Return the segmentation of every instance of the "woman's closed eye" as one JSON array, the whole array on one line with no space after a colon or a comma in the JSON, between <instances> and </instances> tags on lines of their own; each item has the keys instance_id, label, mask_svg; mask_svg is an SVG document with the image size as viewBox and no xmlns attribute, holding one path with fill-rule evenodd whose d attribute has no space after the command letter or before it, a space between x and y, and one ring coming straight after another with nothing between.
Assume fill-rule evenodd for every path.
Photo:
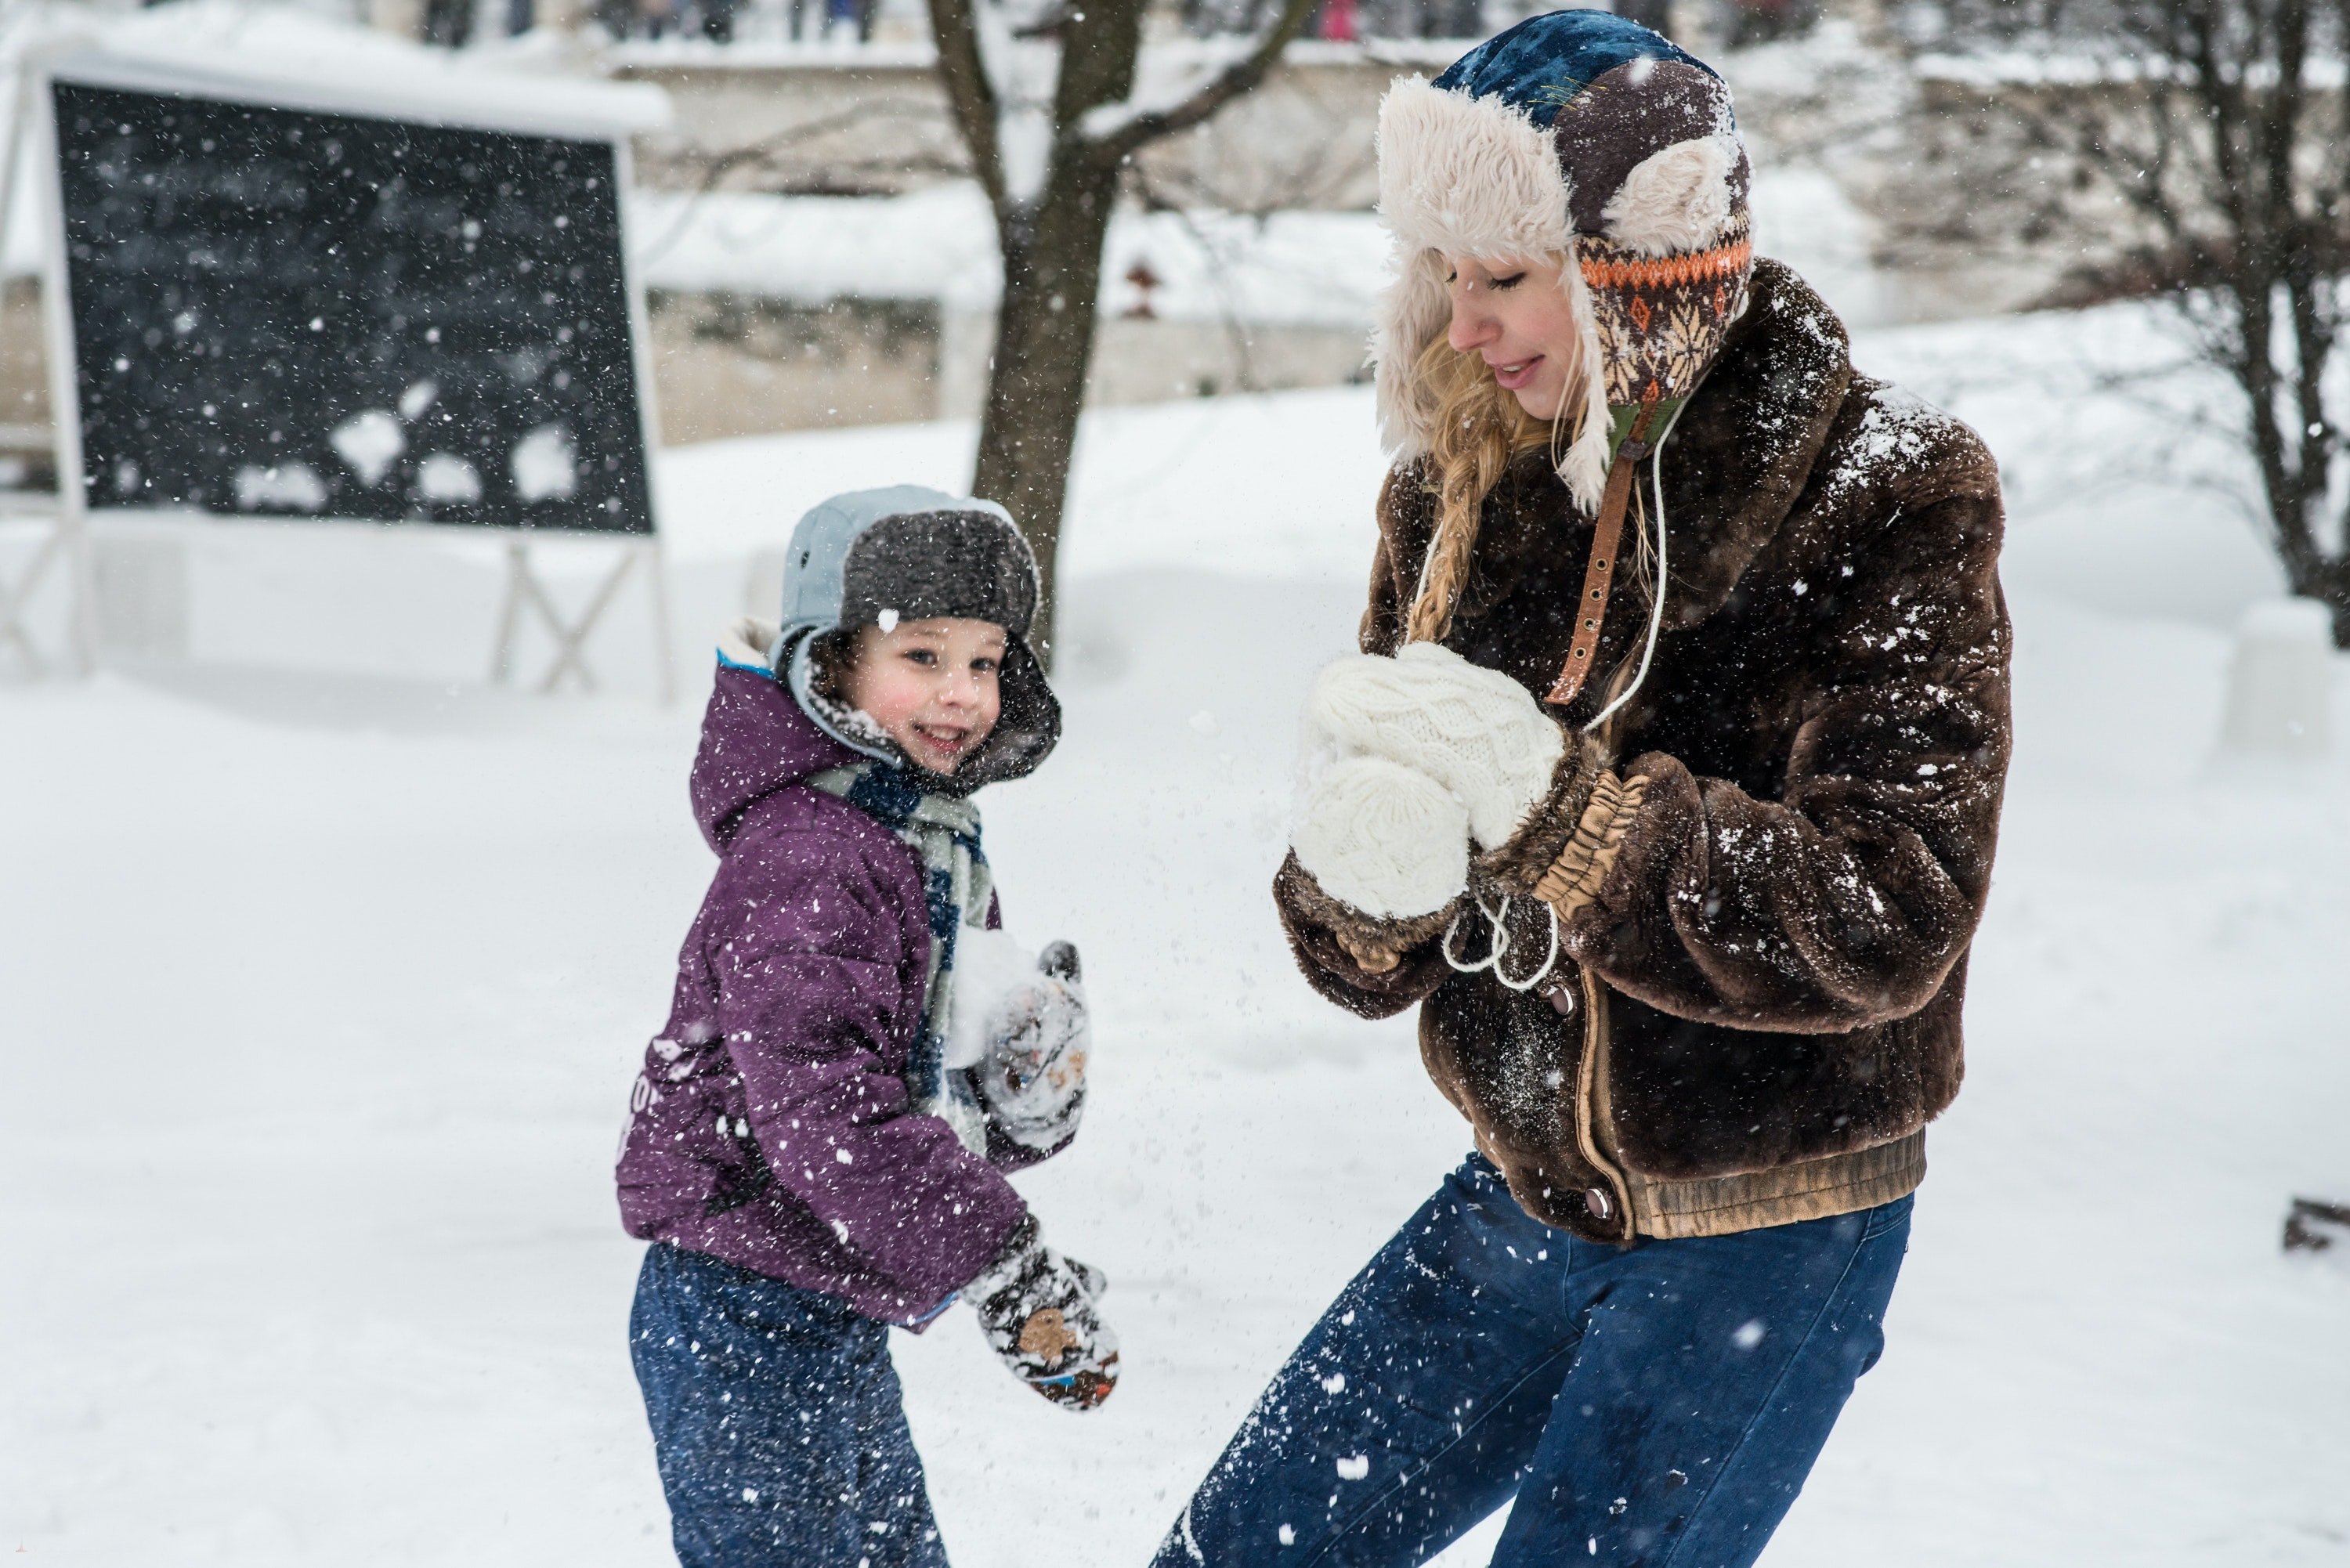
<instances>
[{"instance_id":1,"label":"woman's closed eye","mask_svg":"<svg viewBox=\"0 0 2350 1568\"><path fill-rule=\"evenodd\" d=\"M1503 276L1487 277L1482 286L1492 291L1507 291L1516 286L1527 275L1524 270ZM1450 286L1461 282L1458 270L1448 271L1446 281ZM1479 285L1472 278L1468 286L1472 289Z\"/></svg>"}]
</instances>

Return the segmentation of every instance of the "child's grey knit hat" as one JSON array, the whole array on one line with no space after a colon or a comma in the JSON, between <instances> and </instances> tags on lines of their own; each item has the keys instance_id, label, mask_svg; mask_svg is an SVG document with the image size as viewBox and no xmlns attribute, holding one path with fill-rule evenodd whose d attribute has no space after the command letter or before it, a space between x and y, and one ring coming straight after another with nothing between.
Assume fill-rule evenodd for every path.
<instances>
[{"instance_id":1,"label":"child's grey knit hat","mask_svg":"<svg viewBox=\"0 0 2350 1568\"><path fill-rule=\"evenodd\" d=\"M816 691L816 644L828 633L946 616L983 620L1003 627L1008 645L1001 675L1002 713L994 731L951 780L932 780L959 793L1029 773L1049 754L1060 734L1060 709L1028 639L1041 598L1041 580L1033 553L1008 512L999 504L912 484L837 494L807 512L795 527L785 557L780 635L768 653L779 677L816 725L853 750L903 766L909 764L891 744L852 724Z\"/></svg>"}]
</instances>

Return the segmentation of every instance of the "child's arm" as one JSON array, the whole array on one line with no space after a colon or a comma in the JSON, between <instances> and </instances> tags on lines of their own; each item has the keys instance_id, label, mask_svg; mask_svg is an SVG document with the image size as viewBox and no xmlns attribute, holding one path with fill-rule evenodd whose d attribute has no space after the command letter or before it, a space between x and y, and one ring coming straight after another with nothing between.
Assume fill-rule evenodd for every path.
<instances>
[{"instance_id":1,"label":"child's arm","mask_svg":"<svg viewBox=\"0 0 2350 1568\"><path fill-rule=\"evenodd\" d=\"M901 1015L909 996L899 893L853 845L818 835L782 833L737 841L710 901L720 911L704 949L716 985L727 1051L743 1082L752 1127L776 1182L797 1197L847 1245L899 1284L910 1300L934 1304L965 1284L994 1258L1026 1208L988 1161L968 1151L943 1120L910 1111L906 1087L887 1064L918 1021Z\"/></svg>"}]
</instances>

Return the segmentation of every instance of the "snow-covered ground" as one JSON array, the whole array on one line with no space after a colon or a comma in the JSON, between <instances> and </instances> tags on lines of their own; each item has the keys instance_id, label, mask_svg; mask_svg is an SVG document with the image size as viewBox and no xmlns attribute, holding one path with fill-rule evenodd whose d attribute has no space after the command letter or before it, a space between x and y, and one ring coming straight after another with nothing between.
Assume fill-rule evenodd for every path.
<instances>
[{"instance_id":1,"label":"snow-covered ground","mask_svg":"<svg viewBox=\"0 0 2350 1568\"><path fill-rule=\"evenodd\" d=\"M476 686L498 579L474 547L381 532L229 525L194 551L194 662L120 666L86 683L0 688L0 1551L61 1564L660 1564L665 1521L622 1335L637 1250L617 1229L608 1168L626 1089L710 864L683 805L696 704L519 697ZM2230 627L2277 582L2238 514L2204 488L2225 466L2095 372L2162 355L2142 311L1871 336L1860 357L1976 419L2009 466L2020 739L1995 892L1970 984L1969 1089L1939 1127L1889 1344L1766 1563L1852 1565L2342 1563L2350 1553L2350 1267L2278 1252L2290 1193L2350 1194L2350 1049L2333 984L2350 937L2350 748L2301 769L2215 756ZM1281 848L1293 707L1312 668L1349 639L1378 473L1367 397L1351 390L1116 410L1088 423L1067 549L1066 745L1040 776L984 801L1012 925L1032 943L1065 932L1083 944L1099 1019L1098 1097L1076 1150L1020 1181L1061 1243L1107 1269L1129 1374L1108 1407L1077 1420L1016 1387L959 1312L898 1352L950 1547L963 1568L1139 1563L1273 1366L1336 1288L1466 1147L1465 1129L1420 1075L1407 1023L1358 1023L1313 1000L1288 965L1263 889ZM747 557L828 489L967 472L969 427L931 426L723 443L663 457L683 644L739 606ZM642 688L640 612L626 601L595 654L618 686Z\"/></svg>"}]
</instances>

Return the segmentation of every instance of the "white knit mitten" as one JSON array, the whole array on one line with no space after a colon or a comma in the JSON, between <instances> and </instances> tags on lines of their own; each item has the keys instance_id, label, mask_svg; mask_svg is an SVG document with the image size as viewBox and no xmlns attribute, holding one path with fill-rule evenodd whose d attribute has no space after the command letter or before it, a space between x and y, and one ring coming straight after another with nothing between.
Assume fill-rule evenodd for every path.
<instances>
[{"instance_id":1,"label":"white knit mitten","mask_svg":"<svg viewBox=\"0 0 2350 1568\"><path fill-rule=\"evenodd\" d=\"M1297 805L1291 843L1299 863L1333 898L1377 918L1410 918L1434 913L1462 893L1467 887L1469 814L1456 794L1419 772L1378 756L1352 756L1332 763L1306 784Z\"/></svg>"},{"instance_id":2,"label":"white knit mitten","mask_svg":"<svg viewBox=\"0 0 2350 1568\"><path fill-rule=\"evenodd\" d=\"M1522 685L1503 673L1476 666L1438 644L1422 642L1407 645L1393 658L1356 655L1325 668L1309 695L1304 721L1306 746L1314 750L1386 758L1445 787L1466 807L1470 832L1482 848L1506 842L1546 795L1566 743L1565 733Z\"/></svg>"}]
</instances>

